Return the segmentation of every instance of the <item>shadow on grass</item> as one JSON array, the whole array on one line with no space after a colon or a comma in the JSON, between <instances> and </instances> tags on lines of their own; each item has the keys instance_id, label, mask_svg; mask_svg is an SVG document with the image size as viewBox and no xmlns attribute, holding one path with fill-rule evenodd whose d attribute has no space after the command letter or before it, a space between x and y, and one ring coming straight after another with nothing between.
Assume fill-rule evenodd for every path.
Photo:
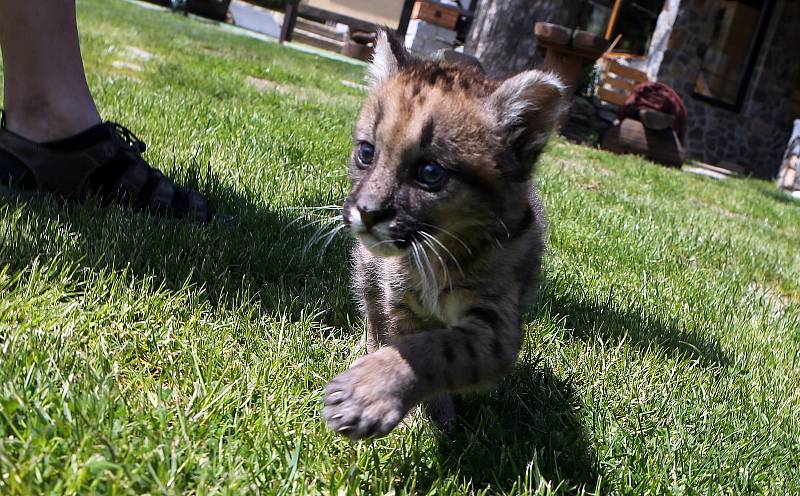
<instances>
[{"instance_id":1,"label":"shadow on grass","mask_svg":"<svg viewBox=\"0 0 800 496\"><path fill-rule=\"evenodd\" d=\"M634 346L644 350L652 349L656 350L660 349L677 358L695 360L703 366L728 366L731 362L730 358L715 340L701 336L687 329L677 321L665 321L647 315L646 309L626 310L618 309L612 298L606 301L582 301L553 293L552 288L544 288L540 297L536 313L541 318L555 322L561 321L563 327L570 337L585 340L590 340L598 337L618 342L624 339Z\"/></svg>"},{"instance_id":2,"label":"shadow on grass","mask_svg":"<svg viewBox=\"0 0 800 496\"><path fill-rule=\"evenodd\" d=\"M18 210L17 227L0 247L0 262L17 271L37 260L60 260L92 271L125 270L135 279L152 278L156 285L179 291L188 283L203 288L202 298L214 305L248 305L263 313L274 312L291 316L307 307L329 309L315 319L331 326L345 327L358 315L349 293L348 236L339 235L321 257L318 247L304 253L316 226L304 227L302 211L271 208L254 193L242 193L213 178L202 181L183 181L206 192L217 210L236 215L236 224L195 225L161 220L116 209L104 210L97 207L70 209L67 214L57 205L38 203ZM517 482L535 486L539 480L555 481L563 492L573 492L579 487L594 488L599 472L578 416L580 401L570 383L556 376L538 359L524 355L512 374L491 394L462 397L458 405L462 425L450 436L440 438L438 467L452 477L470 481L475 488L510 491ZM685 330L680 324L648 317L645 311L619 310L613 301L581 301L558 294L550 287L543 290L537 311L537 318L563 322L564 329L575 339L625 339L641 349L660 349L707 365L729 363L718 344ZM334 194L297 198L296 203L313 206L338 203ZM16 209L17 201L0 197L0 208ZM439 474L430 474L428 485L439 479ZM400 470L415 471L418 467L409 467Z\"/></svg>"},{"instance_id":3,"label":"shadow on grass","mask_svg":"<svg viewBox=\"0 0 800 496\"><path fill-rule=\"evenodd\" d=\"M579 488L594 489L598 478L597 464L586 440L578 415L580 408L579 400L571 384L559 378L540 359L523 356L511 375L488 395L469 395L458 399L459 425L454 433L440 439L441 465L450 476L471 481L475 490L488 488L492 491L509 492L515 486L537 487L540 482L550 482L556 493L574 493Z\"/></svg>"},{"instance_id":4,"label":"shadow on grass","mask_svg":"<svg viewBox=\"0 0 800 496\"><path fill-rule=\"evenodd\" d=\"M768 198L784 205L796 207L800 207L800 200L793 197L788 193L777 189L777 186L772 188L760 188L761 193Z\"/></svg>"},{"instance_id":5,"label":"shadow on grass","mask_svg":"<svg viewBox=\"0 0 800 496\"><path fill-rule=\"evenodd\" d=\"M233 216L234 222L212 222L205 225L161 219L115 207L104 208L90 202L84 207L71 206L51 199L21 200L11 196L0 196L0 208L9 214L17 210L15 225L0 244L0 265L9 265L11 270L22 270L36 260L43 264L52 261L97 273L106 270L125 271L132 280L151 279L152 286L177 291L190 286L203 289L198 298L215 306L253 305L256 313L278 313L292 318L311 308L326 309L314 319L329 326L347 326L356 312L349 290L349 238L343 233L335 237L323 254L324 238L309 246L320 223L307 219L309 212L302 209L272 208L265 202L258 204L258 194L242 194L209 173L205 179L178 177L175 181L198 189L206 194L215 210ZM308 207L336 203L333 195L299 198L295 202Z\"/></svg>"},{"instance_id":6,"label":"shadow on grass","mask_svg":"<svg viewBox=\"0 0 800 496\"><path fill-rule=\"evenodd\" d=\"M572 494L584 489L590 492L597 486L599 475L596 457L587 440L579 418L580 400L571 383L556 376L542 358L525 351L512 373L489 392L456 396L458 421L453 431L447 434L436 430L436 451L434 464L413 457L397 468L399 480L415 480L414 492L422 494L445 491L441 486L443 479L461 487L468 486L470 494L487 490L487 494L520 492L522 488L550 487L552 494Z\"/></svg>"},{"instance_id":7,"label":"shadow on grass","mask_svg":"<svg viewBox=\"0 0 800 496\"><path fill-rule=\"evenodd\" d=\"M475 490L489 488L493 491L509 491L525 482L526 487L537 487L541 481L552 481L557 493L573 493L582 488L592 492L597 485L599 472L595 457L587 442L579 417L580 401L569 381L559 378L539 359L522 355L513 373L488 395L475 395L462 398L458 406L460 425L456 432L440 439L441 465L449 476L465 481L472 481ZM678 359L695 360L703 366L727 366L731 361L716 341L699 336L674 321L667 322L648 316L646 310L620 310L613 297L605 301L581 301L557 294L552 286L546 286L541 293L536 311L536 319L560 323L569 338L587 341L598 338L615 342L623 340L642 350L661 350Z\"/></svg>"}]
</instances>

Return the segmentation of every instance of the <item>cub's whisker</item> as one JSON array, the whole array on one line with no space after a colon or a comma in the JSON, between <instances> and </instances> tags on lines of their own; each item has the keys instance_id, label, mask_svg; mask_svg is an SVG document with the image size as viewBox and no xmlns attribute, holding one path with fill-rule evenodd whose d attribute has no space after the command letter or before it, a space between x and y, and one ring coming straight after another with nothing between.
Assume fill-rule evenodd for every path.
<instances>
[{"instance_id":1,"label":"cub's whisker","mask_svg":"<svg viewBox=\"0 0 800 496\"><path fill-rule=\"evenodd\" d=\"M434 294L438 289L437 278L429 258L425 250L417 241L412 239L411 241L411 245L416 248L417 252L419 253L419 257L423 264L423 268L428 270L423 270L425 291L426 294ZM430 276L430 281L428 278L428 273Z\"/></svg>"},{"instance_id":2,"label":"cub's whisker","mask_svg":"<svg viewBox=\"0 0 800 496\"><path fill-rule=\"evenodd\" d=\"M411 259L415 266L422 279L423 273L420 260L419 260L416 247L414 242L415 241L411 240L410 244L411 252L410 250Z\"/></svg>"},{"instance_id":3,"label":"cub's whisker","mask_svg":"<svg viewBox=\"0 0 800 496\"><path fill-rule=\"evenodd\" d=\"M313 225L321 223L325 224L338 222L342 220L343 216L340 214L334 217L322 218L313 218L309 220L310 216L306 215L297 217L290 221L281 229L280 233L284 235L285 231L299 222L304 221L308 221L299 227L302 231Z\"/></svg>"},{"instance_id":4,"label":"cub's whisker","mask_svg":"<svg viewBox=\"0 0 800 496\"><path fill-rule=\"evenodd\" d=\"M472 252L468 245L460 238L455 235L449 231L445 229L435 225L426 223L420 223L421 225L435 229L452 238L463 246L469 255L472 255Z\"/></svg>"},{"instance_id":5,"label":"cub's whisker","mask_svg":"<svg viewBox=\"0 0 800 496\"><path fill-rule=\"evenodd\" d=\"M322 261L323 257L333 240L336 236L345 226L344 224L340 224L335 226L328 235L322 247L319 254L319 260Z\"/></svg>"},{"instance_id":6,"label":"cub's whisker","mask_svg":"<svg viewBox=\"0 0 800 496\"><path fill-rule=\"evenodd\" d=\"M317 243L323 242L322 248L319 255L322 258L335 237L345 226L342 222L343 216L341 214L331 217L314 219L306 224L302 227L304 229L316 224L320 226L307 241L302 254L306 256Z\"/></svg>"},{"instance_id":7,"label":"cub's whisker","mask_svg":"<svg viewBox=\"0 0 800 496\"><path fill-rule=\"evenodd\" d=\"M496 219L500 226L503 227L507 237L507 239L511 239L511 235L509 230L507 226L504 221L500 218L496 216Z\"/></svg>"},{"instance_id":8,"label":"cub's whisker","mask_svg":"<svg viewBox=\"0 0 800 496\"><path fill-rule=\"evenodd\" d=\"M424 246L428 247L432 251L434 255L438 260L442 269L444 280L446 284L452 292L452 283L447 266L443 259L434 245L427 238L422 240L421 240Z\"/></svg>"},{"instance_id":9,"label":"cub's whisker","mask_svg":"<svg viewBox=\"0 0 800 496\"><path fill-rule=\"evenodd\" d=\"M398 239L388 239L380 241L369 245L368 248L372 249L383 244L392 243L396 243L400 241L402 241Z\"/></svg>"},{"instance_id":10,"label":"cub's whisker","mask_svg":"<svg viewBox=\"0 0 800 496\"><path fill-rule=\"evenodd\" d=\"M287 210L313 211L337 211L342 209L341 205L326 205L322 206L306 206L288 207Z\"/></svg>"},{"instance_id":11,"label":"cub's whisker","mask_svg":"<svg viewBox=\"0 0 800 496\"><path fill-rule=\"evenodd\" d=\"M424 230L420 230L419 233L423 236L435 243L442 248L449 257L453 262L463 278L464 274L463 271L458 261L449 249L434 236Z\"/></svg>"}]
</instances>

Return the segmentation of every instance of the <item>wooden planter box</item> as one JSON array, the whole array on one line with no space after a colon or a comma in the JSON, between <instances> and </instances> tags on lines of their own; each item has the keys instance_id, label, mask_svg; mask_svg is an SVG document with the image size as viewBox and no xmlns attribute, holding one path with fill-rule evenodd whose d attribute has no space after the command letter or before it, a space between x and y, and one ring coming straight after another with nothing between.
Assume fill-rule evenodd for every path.
<instances>
[{"instance_id":1,"label":"wooden planter box","mask_svg":"<svg viewBox=\"0 0 800 496\"><path fill-rule=\"evenodd\" d=\"M460 12L458 9L430 1L417 1L414 5L412 10L411 19L418 19L448 29L455 30L459 18Z\"/></svg>"}]
</instances>

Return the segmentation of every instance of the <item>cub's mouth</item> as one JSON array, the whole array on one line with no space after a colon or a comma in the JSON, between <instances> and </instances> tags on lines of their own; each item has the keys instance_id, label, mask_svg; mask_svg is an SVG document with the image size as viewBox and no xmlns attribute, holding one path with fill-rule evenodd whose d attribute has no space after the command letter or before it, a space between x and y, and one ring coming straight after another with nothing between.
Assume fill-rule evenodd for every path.
<instances>
[{"instance_id":1,"label":"cub's mouth","mask_svg":"<svg viewBox=\"0 0 800 496\"><path fill-rule=\"evenodd\" d=\"M408 251L408 242L400 239L382 239L368 232L356 233L358 239L372 254L381 257L404 256Z\"/></svg>"},{"instance_id":2,"label":"cub's mouth","mask_svg":"<svg viewBox=\"0 0 800 496\"><path fill-rule=\"evenodd\" d=\"M408 252L410 243L408 235L398 235L396 222L392 219L370 222L379 217L367 215L362 215L362 210L351 204L345 204L342 213L343 221L358 240L371 253L380 257L402 256Z\"/></svg>"}]
</instances>

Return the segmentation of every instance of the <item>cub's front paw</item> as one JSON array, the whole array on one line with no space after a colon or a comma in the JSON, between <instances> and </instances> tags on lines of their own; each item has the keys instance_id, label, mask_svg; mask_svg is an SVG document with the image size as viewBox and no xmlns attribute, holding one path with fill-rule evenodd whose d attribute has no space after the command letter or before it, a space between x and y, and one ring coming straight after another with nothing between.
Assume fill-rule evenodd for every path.
<instances>
[{"instance_id":1,"label":"cub's front paw","mask_svg":"<svg viewBox=\"0 0 800 496\"><path fill-rule=\"evenodd\" d=\"M403 418L412 406L407 400L411 382L403 377L409 375L398 370L379 352L359 359L346 371L329 381L325 389L323 416L330 429L352 439L360 439L384 436L390 432Z\"/></svg>"}]
</instances>

